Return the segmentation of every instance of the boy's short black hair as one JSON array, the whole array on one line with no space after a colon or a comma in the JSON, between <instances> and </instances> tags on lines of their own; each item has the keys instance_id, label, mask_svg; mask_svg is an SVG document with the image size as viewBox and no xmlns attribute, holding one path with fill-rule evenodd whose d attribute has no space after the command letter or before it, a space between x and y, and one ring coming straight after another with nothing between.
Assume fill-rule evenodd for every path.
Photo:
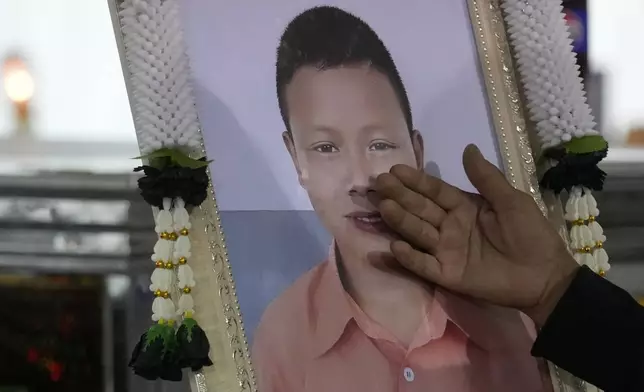
<instances>
[{"instance_id":1,"label":"boy's short black hair","mask_svg":"<svg viewBox=\"0 0 644 392\"><path fill-rule=\"evenodd\" d=\"M410 104L404 85L393 60L384 44L372 28L359 18L339 8L330 6L320 6L309 9L300 14L289 23L282 36L277 50L276 73L276 83L279 108L286 127L290 133L288 110L285 97L286 86L291 82L298 69L305 66L313 66L321 70L346 65L367 64L387 76L397 96L410 132L413 128Z\"/></svg>"}]
</instances>

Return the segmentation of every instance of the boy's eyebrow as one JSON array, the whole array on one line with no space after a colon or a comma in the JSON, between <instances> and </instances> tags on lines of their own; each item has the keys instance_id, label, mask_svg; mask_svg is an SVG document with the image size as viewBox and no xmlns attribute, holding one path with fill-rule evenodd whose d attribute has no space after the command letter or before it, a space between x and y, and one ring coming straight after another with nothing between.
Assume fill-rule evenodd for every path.
<instances>
[{"instance_id":1,"label":"boy's eyebrow","mask_svg":"<svg viewBox=\"0 0 644 392\"><path fill-rule=\"evenodd\" d=\"M314 125L311 129L315 131L329 133L336 133L340 132L339 130L330 126L320 125ZM371 123L373 124L368 124L360 128L361 131L377 131L389 128L379 123Z\"/></svg>"},{"instance_id":2,"label":"boy's eyebrow","mask_svg":"<svg viewBox=\"0 0 644 392\"><path fill-rule=\"evenodd\" d=\"M323 133L328 134L337 134L341 132L337 129L329 126L321 125L314 125L309 129L315 132Z\"/></svg>"},{"instance_id":3,"label":"boy's eyebrow","mask_svg":"<svg viewBox=\"0 0 644 392\"><path fill-rule=\"evenodd\" d=\"M369 124L362 127L361 130L364 131L379 131L388 128L388 127L378 123L372 123L374 124Z\"/></svg>"}]
</instances>

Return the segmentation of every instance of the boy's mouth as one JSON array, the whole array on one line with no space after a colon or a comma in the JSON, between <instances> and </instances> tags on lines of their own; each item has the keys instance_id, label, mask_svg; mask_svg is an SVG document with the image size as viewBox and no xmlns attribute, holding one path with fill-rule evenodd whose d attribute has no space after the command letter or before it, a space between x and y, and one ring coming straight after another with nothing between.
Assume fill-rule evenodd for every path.
<instances>
[{"instance_id":1,"label":"boy's mouth","mask_svg":"<svg viewBox=\"0 0 644 392\"><path fill-rule=\"evenodd\" d=\"M376 234L382 234L388 232L389 230L387 226L383 220L379 212L375 211L369 212L361 212L354 212L346 215L346 217L350 219L357 228L363 231Z\"/></svg>"},{"instance_id":2,"label":"boy's mouth","mask_svg":"<svg viewBox=\"0 0 644 392\"><path fill-rule=\"evenodd\" d=\"M359 221L367 223L377 223L382 222L382 218L379 212L355 212L348 214L347 217L358 220Z\"/></svg>"}]
</instances>

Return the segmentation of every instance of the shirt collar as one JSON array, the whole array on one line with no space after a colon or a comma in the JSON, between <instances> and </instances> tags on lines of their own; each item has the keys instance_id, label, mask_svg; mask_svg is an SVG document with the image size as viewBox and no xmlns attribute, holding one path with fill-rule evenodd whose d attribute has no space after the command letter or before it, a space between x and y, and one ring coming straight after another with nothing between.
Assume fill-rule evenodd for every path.
<instances>
[{"instance_id":1,"label":"shirt collar","mask_svg":"<svg viewBox=\"0 0 644 392\"><path fill-rule=\"evenodd\" d=\"M534 341L534 336L530 333L519 312L512 310L478 302L474 300L457 295L438 287L434 291L434 298L427 317L444 317L462 331L471 341L487 351L501 350L509 348L529 351ZM334 346L342 336L348 324L354 321L355 311L342 285L337 266L335 241L330 248L327 261L323 267L323 271L319 283L312 294L317 317L314 321L314 341L313 345L316 357L324 354Z\"/></svg>"},{"instance_id":2,"label":"shirt collar","mask_svg":"<svg viewBox=\"0 0 644 392\"><path fill-rule=\"evenodd\" d=\"M534 341L534 329L518 311L512 309L500 307L481 302L452 293L444 289L436 289L436 302L440 304L451 322L455 325L475 344L487 351L510 350L516 350L528 352Z\"/></svg>"}]
</instances>

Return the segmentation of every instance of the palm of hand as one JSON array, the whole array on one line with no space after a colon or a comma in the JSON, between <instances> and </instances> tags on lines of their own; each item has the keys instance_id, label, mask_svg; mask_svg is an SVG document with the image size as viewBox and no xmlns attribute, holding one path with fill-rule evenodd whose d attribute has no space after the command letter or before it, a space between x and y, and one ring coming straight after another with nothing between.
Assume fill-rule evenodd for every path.
<instances>
[{"instance_id":1,"label":"palm of hand","mask_svg":"<svg viewBox=\"0 0 644 392\"><path fill-rule=\"evenodd\" d=\"M531 264L521 265L510 260L507 256L513 256L515 245L508 245L512 240L507 240L502 225L497 224L499 219L513 219L511 214L505 213L500 218L480 196L471 194L455 208L448 212L439 229L439 239L434 254L441 267L441 274L445 280L444 284L448 287L475 297L482 298L505 305L525 308L535 305L543 289L542 284L531 279ZM521 285L522 298L508 295L518 291L517 285ZM535 286L526 290L526 285ZM511 302L505 298L512 298Z\"/></svg>"}]
</instances>

